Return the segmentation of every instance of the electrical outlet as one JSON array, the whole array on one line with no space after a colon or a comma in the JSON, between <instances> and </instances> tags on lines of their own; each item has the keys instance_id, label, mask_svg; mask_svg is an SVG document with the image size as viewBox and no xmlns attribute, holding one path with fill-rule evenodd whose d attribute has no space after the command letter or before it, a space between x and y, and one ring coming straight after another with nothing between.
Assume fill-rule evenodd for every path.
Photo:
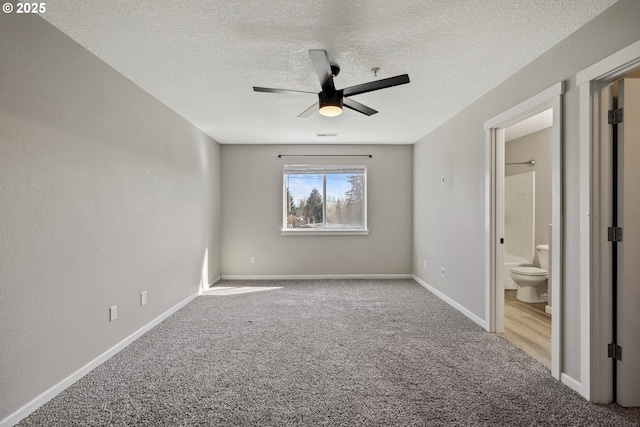
<instances>
[{"instance_id":1,"label":"electrical outlet","mask_svg":"<svg viewBox=\"0 0 640 427\"><path fill-rule=\"evenodd\" d=\"M444 277L445 277L445 269L443 266L441 269L441 276Z\"/></svg>"},{"instance_id":2,"label":"electrical outlet","mask_svg":"<svg viewBox=\"0 0 640 427\"><path fill-rule=\"evenodd\" d=\"M423 269L426 270L427 268L427 262L425 258L423 265Z\"/></svg>"},{"instance_id":3,"label":"electrical outlet","mask_svg":"<svg viewBox=\"0 0 640 427\"><path fill-rule=\"evenodd\" d=\"M140 305L142 306L146 304L147 304L147 291L144 291L140 293Z\"/></svg>"},{"instance_id":4,"label":"electrical outlet","mask_svg":"<svg viewBox=\"0 0 640 427\"><path fill-rule=\"evenodd\" d=\"M256 258L255 256L251 256L250 261L253 264L257 263L256 262Z\"/></svg>"},{"instance_id":5,"label":"electrical outlet","mask_svg":"<svg viewBox=\"0 0 640 427\"><path fill-rule=\"evenodd\" d=\"M444 184L445 184L445 178L444 174L441 178L441 183Z\"/></svg>"},{"instance_id":6,"label":"electrical outlet","mask_svg":"<svg viewBox=\"0 0 640 427\"><path fill-rule=\"evenodd\" d=\"M117 305L113 305L115 306L110 307L109 312L109 320L112 321L116 319L117 317Z\"/></svg>"}]
</instances>

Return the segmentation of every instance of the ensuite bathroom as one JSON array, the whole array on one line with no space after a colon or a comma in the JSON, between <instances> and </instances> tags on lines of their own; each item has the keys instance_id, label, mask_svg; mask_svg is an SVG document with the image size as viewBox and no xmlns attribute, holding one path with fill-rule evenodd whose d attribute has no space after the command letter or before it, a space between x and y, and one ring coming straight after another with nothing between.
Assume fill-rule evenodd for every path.
<instances>
[{"instance_id":1,"label":"ensuite bathroom","mask_svg":"<svg viewBox=\"0 0 640 427\"><path fill-rule=\"evenodd\" d=\"M549 368L551 364L551 318L553 311L553 302L551 298L550 249L552 225L552 110L547 110L522 122L513 125L505 130L504 225L505 229L503 282L505 291L504 299L504 337L518 346Z\"/></svg>"}]
</instances>

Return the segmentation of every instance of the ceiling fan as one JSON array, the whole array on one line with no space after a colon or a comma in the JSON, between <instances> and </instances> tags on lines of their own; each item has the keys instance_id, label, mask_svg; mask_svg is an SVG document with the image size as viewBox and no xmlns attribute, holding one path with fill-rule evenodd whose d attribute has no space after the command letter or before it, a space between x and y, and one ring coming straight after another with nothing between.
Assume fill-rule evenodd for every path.
<instances>
[{"instance_id":1,"label":"ceiling fan","mask_svg":"<svg viewBox=\"0 0 640 427\"><path fill-rule=\"evenodd\" d=\"M308 117L316 111L325 116L332 117L340 115L344 106L368 116L370 116L379 112L349 98L351 96L395 86L410 83L409 76L405 74L353 86L338 90L335 87L333 79L341 71L338 66L330 64L327 52L323 50L309 50L309 55L313 66L320 82L322 90L318 93L319 100L297 117ZM279 93L294 92L315 94L316 92L258 87L252 87L256 92Z\"/></svg>"}]
</instances>

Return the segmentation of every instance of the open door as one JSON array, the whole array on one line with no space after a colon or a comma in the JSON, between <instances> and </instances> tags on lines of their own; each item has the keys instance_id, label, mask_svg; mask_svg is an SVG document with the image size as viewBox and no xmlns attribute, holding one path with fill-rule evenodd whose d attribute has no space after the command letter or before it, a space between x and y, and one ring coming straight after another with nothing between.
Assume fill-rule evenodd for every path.
<instances>
[{"instance_id":1,"label":"open door","mask_svg":"<svg viewBox=\"0 0 640 427\"><path fill-rule=\"evenodd\" d=\"M640 79L626 78L618 82L618 106L611 115L614 128L614 146L617 133L617 175L614 181L614 196L617 191L617 204L614 198L614 225L609 233L613 248L614 276L617 280L614 284L614 342L611 346L610 354L614 359L614 400L622 406L629 407L640 406Z\"/></svg>"}]
</instances>

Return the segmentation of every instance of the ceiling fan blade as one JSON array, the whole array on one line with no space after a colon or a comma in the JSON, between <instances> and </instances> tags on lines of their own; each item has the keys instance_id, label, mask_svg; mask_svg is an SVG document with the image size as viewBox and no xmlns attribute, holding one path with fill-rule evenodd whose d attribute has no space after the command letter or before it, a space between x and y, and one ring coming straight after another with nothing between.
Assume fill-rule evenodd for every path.
<instances>
[{"instance_id":1,"label":"ceiling fan blade","mask_svg":"<svg viewBox=\"0 0 640 427\"><path fill-rule=\"evenodd\" d=\"M300 114L297 116L301 118L306 118L310 116L314 113L319 110L319 107L318 102L316 102Z\"/></svg>"},{"instance_id":2,"label":"ceiling fan blade","mask_svg":"<svg viewBox=\"0 0 640 427\"><path fill-rule=\"evenodd\" d=\"M351 109L366 115L370 116L375 114L379 112L353 100L349 98L343 97L343 106Z\"/></svg>"},{"instance_id":3,"label":"ceiling fan blade","mask_svg":"<svg viewBox=\"0 0 640 427\"><path fill-rule=\"evenodd\" d=\"M254 85L253 89L257 92L276 93L288 93L292 92L297 93L302 93L317 94L317 92L303 91L297 90L281 89L273 88L255 87Z\"/></svg>"},{"instance_id":4,"label":"ceiling fan blade","mask_svg":"<svg viewBox=\"0 0 640 427\"><path fill-rule=\"evenodd\" d=\"M397 76L388 78L353 86L343 89L344 96L352 96L364 93L382 89L399 85L406 84L410 82L409 77L407 74Z\"/></svg>"},{"instance_id":5,"label":"ceiling fan blade","mask_svg":"<svg viewBox=\"0 0 640 427\"><path fill-rule=\"evenodd\" d=\"M324 50L309 50L309 55L313 66L320 82L323 91L331 93L335 91L332 72L327 52Z\"/></svg>"}]
</instances>

